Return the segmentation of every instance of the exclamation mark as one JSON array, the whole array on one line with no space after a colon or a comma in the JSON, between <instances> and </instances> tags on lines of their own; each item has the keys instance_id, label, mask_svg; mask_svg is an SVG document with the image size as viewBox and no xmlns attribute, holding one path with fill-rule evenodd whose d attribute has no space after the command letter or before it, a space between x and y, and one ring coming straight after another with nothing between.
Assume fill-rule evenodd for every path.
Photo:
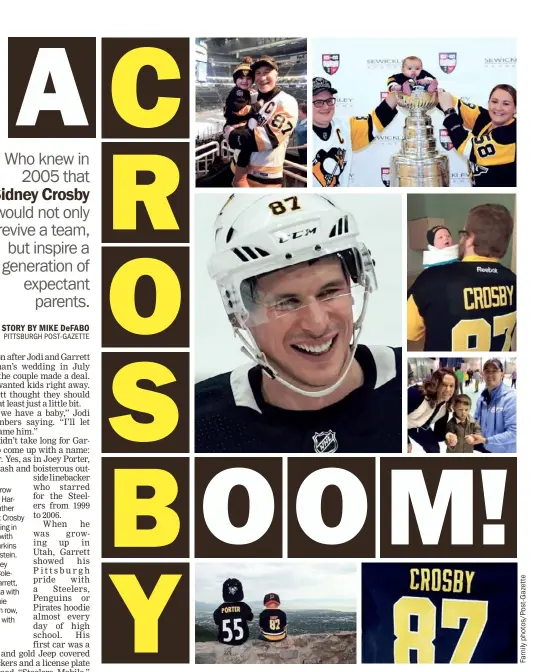
<instances>
[{"instance_id":1,"label":"exclamation mark","mask_svg":"<svg viewBox=\"0 0 535 672\"><path fill-rule=\"evenodd\" d=\"M482 469L482 479L486 513L488 520L500 520L502 516L502 512L507 472L506 470L488 470ZM505 526L502 524L483 524L483 545L503 545L505 542Z\"/></svg>"}]
</instances>

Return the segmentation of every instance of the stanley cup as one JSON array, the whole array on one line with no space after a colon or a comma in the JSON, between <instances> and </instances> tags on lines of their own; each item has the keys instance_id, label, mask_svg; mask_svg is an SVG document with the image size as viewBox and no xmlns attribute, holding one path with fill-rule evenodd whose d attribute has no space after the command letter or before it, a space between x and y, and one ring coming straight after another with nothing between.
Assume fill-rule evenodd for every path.
<instances>
[{"instance_id":1,"label":"stanley cup","mask_svg":"<svg viewBox=\"0 0 535 672\"><path fill-rule=\"evenodd\" d=\"M422 88L415 88L409 95L401 91L396 91L398 106L406 109L408 113L405 122L400 152L391 158L391 186L410 187L449 187L449 165L448 158L437 150L432 121L427 113L437 105L438 100L437 93L427 91Z\"/></svg>"}]
</instances>

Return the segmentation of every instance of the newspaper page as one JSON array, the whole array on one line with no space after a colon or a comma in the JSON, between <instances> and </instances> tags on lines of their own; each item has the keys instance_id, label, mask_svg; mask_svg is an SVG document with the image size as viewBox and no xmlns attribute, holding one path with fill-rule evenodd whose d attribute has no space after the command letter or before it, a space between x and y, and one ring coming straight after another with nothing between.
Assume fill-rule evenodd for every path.
<instances>
[{"instance_id":1,"label":"newspaper page","mask_svg":"<svg viewBox=\"0 0 535 672\"><path fill-rule=\"evenodd\" d=\"M517 28L491 39L451 25L443 37L400 30L403 9L386 8L379 22L372 8L340 7L339 12L362 12L362 24L342 21L334 31L316 20L329 8L284 7L288 19L257 22L260 8L226 8L204 0L195 19L172 2L85 7L62 2L26 3L10 9L0 29L0 336L0 669L9 672L43 669L134 672L144 666L314 664L489 664L503 670L531 662L528 601L531 564L529 409L529 212L517 190L517 58L529 58ZM431 10L428 19L441 24L439 11ZM518 301L524 304L518 335Z\"/></svg>"}]
</instances>

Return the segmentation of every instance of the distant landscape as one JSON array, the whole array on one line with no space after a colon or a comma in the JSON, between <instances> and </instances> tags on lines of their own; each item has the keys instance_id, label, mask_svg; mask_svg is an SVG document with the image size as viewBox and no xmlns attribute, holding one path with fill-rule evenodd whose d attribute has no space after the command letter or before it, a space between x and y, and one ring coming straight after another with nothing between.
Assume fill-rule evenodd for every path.
<instances>
[{"instance_id":1,"label":"distant landscape","mask_svg":"<svg viewBox=\"0 0 535 672\"><path fill-rule=\"evenodd\" d=\"M347 631L356 631L356 611L339 611L332 609L297 609L285 608L283 603L280 607L287 613L288 621L288 631L291 635ZM196 603L195 632L195 642L217 641L217 629L213 620L213 612L219 604L210 605L206 603ZM256 638L259 632L258 623L258 616L264 608L262 602L248 601L255 618L249 625L251 637Z\"/></svg>"}]
</instances>

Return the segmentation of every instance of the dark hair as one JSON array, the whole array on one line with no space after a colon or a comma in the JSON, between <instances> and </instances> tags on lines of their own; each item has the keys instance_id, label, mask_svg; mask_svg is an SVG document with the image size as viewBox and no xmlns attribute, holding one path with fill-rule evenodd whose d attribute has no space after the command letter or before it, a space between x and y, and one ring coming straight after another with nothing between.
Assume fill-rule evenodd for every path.
<instances>
[{"instance_id":1,"label":"dark hair","mask_svg":"<svg viewBox=\"0 0 535 672\"><path fill-rule=\"evenodd\" d=\"M307 114L307 104L305 103L299 103L298 108L302 113Z\"/></svg>"},{"instance_id":2,"label":"dark hair","mask_svg":"<svg viewBox=\"0 0 535 672\"><path fill-rule=\"evenodd\" d=\"M512 98L514 102L515 108L517 104L517 93L516 89L512 86L507 84L497 84L491 91L489 95L489 101L492 96L496 90L500 89L506 91Z\"/></svg>"},{"instance_id":3,"label":"dark hair","mask_svg":"<svg viewBox=\"0 0 535 672\"><path fill-rule=\"evenodd\" d=\"M443 380L446 375L451 375L454 379L454 393L451 398L447 403L448 410L451 411L453 407L452 401L458 393L458 389L459 383L457 377L452 369L447 367L441 367L432 374L430 378L427 379L423 382L421 390L426 399L432 408L438 403L438 393L439 389L443 383Z\"/></svg>"},{"instance_id":4,"label":"dark hair","mask_svg":"<svg viewBox=\"0 0 535 672\"><path fill-rule=\"evenodd\" d=\"M453 405L454 407L459 403L467 404L471 409L472 403L471 399L468 395L464 394L461 394L456 396L453 399Z\"/></svg>"},{"instance_id":5,"label":"dark hair","mask_svg":"<svg viewBox=\"0 0 535 672\"><path fill-rule=\"evenodd\" d=\"M474 234L474 247L476 254L486 257L496 257L501 259L506 253L513 232L514 224L511 214L505 206L498 204L485 204L474 207L469 211L465 227L466 232Z\"/></svg>"}]
</instances>

